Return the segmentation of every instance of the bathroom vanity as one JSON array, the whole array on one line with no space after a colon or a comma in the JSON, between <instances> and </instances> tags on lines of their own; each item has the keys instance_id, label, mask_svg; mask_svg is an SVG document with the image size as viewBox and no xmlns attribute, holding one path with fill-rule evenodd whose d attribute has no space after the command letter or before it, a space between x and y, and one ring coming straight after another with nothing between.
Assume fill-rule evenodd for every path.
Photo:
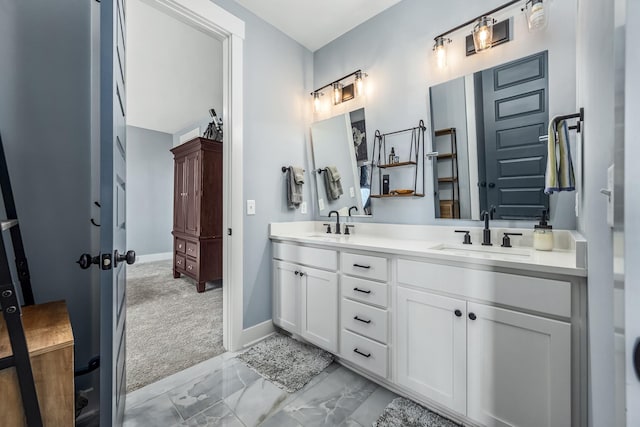
<instances>
[{"instance_id":1,"label":"bathroom vanity","mask_svg":"<svg viewBox=\"0 0 640 427\"><path fill-rule=\"evenodd\" d=\"M321 222L271 223L270 235L273 247L273 322L279 327L336 355L344 365L391 389L466 425L507 426L581 426L586 422L587 367L586 362L586 241L574 231L556 231L555 248L552 252L536 252L531 248L532 230L492 230L494 246L480 246L482 228L469 228L472 245L465 245L454 227L357 223L351 235L328 234ZM500 247L501 236L507 231L523 232L523 237L513 238L513 247Z\"/></svg>"}]
</instances>

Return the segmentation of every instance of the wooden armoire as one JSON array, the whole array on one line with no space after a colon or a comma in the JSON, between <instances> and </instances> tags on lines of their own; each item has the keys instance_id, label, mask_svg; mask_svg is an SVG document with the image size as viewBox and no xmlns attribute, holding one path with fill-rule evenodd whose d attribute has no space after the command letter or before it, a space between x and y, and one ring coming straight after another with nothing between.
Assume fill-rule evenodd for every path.
<instances>
[{"instance_id":1,"label":"wooden armoire","mask_svg":"<svg viewBox=\"0 0 640 427\"><path fill-rule=\"evenodd\" d=\"M174 155L174 200L173 233L174 241L173 270L175 279L183 274L194 279L197 284L197 292L205 292L205 282L222 279L222 217L223 213L222 200L223 185L222 178L223 154L221 142L203 138L195 138L170 150Z\"/></svg>"}]
</instances>

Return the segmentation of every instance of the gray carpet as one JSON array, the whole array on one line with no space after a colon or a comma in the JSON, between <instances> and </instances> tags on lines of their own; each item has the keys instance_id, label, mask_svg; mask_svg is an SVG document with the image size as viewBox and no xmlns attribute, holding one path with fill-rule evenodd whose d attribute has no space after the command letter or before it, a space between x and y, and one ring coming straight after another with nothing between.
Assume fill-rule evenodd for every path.
<instances>
[{"instance_id":1,"label":"gray carpet","mask_svg":"<svg viewBox=\"0 0 640 427\"><path fill-rule=\"evenodd\" d=\"M385 409L382 414L373 425L373 427L459 427L460 425L437 414L405 398L399 397L391 402Z\"/></svg>"},{"instance_id":2,"label":"gray carpet","mask_svg":"<svg viewBox=\"0 0 640 427\"><path fill-rule=\"evenodd\" d=\"M195 282L183 276L179 279L173 279L171 260L127 266L126 372L127 376L127 393L220 354L225 351L222 345L222 291L221 282L207 284L206 292L197 294Z\"/></svg>"},{"instance_id":3,"label":"gray carpet","mask_svg":"<svg viewBox=\"0 0 640 427\"><path fill-rule=\"evenodd\" d=\"M333 356L324 350L302 343L284 335L277 334L252 347L236 357L245 362L259 374L268 379L287 392L292 393L300 389L314 377L324 370L333 360Z\"/></svg>"}]
</instances>

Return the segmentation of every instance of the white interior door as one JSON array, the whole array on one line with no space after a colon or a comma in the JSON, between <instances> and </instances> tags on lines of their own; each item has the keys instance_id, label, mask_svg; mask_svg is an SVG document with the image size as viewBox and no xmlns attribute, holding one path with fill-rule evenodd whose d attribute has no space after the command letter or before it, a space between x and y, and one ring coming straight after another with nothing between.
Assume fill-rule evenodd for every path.
<instances>
[{"instance_id":1,"label":"white interior door","mask_svg":"<svg viewBox=\"0 0 640 427\"><path fill-rule=\"evenodd\" d=\"M117 251L123 254L126 250L125 213L126 170L125 111L125 29L124 0L101 0L100 29L101 72L100 81L101 117L100 121L101 189L101 258L100 303L101 315L100 348L101 362L100 385L100 425L105 426L121 426L124 414L126 384L125 365L125 322L126 316L125 297L126 271L124 262L119 262Z\"/></svg>"}]
</instances>

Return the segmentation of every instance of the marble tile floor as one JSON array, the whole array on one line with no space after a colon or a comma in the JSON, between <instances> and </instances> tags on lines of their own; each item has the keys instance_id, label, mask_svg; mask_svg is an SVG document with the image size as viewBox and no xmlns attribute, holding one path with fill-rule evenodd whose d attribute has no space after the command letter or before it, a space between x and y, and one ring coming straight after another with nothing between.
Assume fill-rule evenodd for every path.
<instances>
[{"instance_id":1,"label":"marble tile floor","mask_svg":"<svg viewBox=\"0 0 640 427\"><path fill-rule=\"evenodd\" d=\"M355 427L369 427L377 419L384 409L397 395L334 362L298 392L290 394L282 390L250 369L246 364L234 358L237 353L225 353L137 390L127 395L124 427L154 426L173 426L290 427L334 426Z\"/></svg>"}]
</instances>

